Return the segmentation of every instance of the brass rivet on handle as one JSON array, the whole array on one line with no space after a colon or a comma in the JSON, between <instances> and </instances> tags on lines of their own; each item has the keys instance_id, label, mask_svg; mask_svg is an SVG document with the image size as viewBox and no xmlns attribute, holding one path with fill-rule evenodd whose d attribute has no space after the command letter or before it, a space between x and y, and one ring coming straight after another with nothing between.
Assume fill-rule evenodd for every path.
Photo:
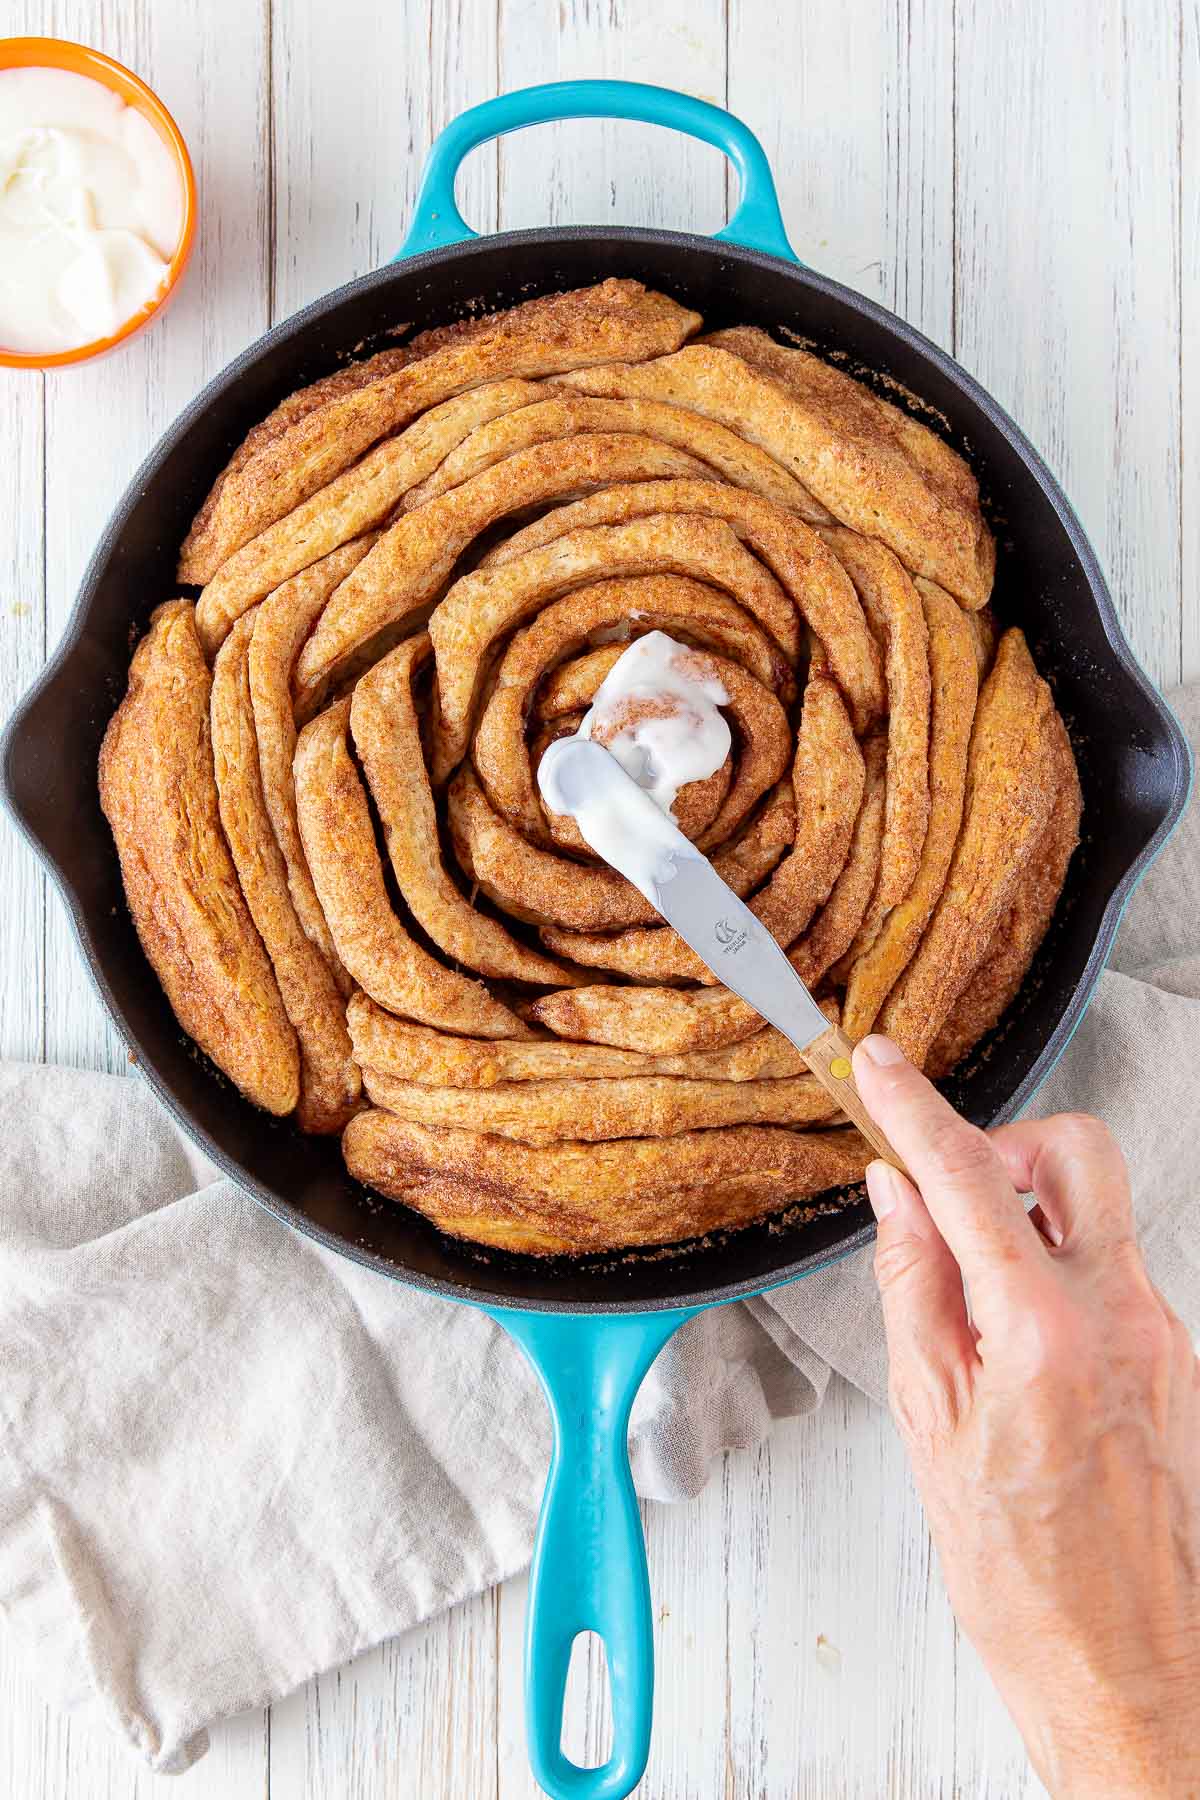
<instances>
[{"instance_id":1,"label":"brass rivet on handle","mask_svg":"<svg viewBox=\"0 0 1200 1800\"><path fill-rule=\"evenodd\" d=\"M849 1077L852 1071L850 1061L843 1057L838 1057L831 1060L829 1065L830 1073L838 1079L844 1079Z\"/></svg>"}]
</instances>

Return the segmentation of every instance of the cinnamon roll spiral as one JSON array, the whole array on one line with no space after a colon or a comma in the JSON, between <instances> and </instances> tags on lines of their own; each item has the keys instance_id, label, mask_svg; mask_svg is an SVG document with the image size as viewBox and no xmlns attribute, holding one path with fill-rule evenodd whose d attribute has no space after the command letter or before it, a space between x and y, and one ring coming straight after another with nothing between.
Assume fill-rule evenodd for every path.
<instances>
[{"instance_id":1,"label":"cinnamon roll spiral","mask_svg":"<svg viewBox=\"0 0 1200 1800\"><path fill-rule=\"evenodd\" d=\"M179 580L201 590L156 609L100 756L100 785L137 931L182 1025L251 1101L314 1132L339 1132L351 1174L458 1235L524 1253L567 1253L675 1241L838 1192L859 1179L869 1155L784 1038L734 995L537 794L537 765L549 742L575 728L629 641L665 631L721 686L731 745L723 766L680 790L673 812L852 1036L883 1028L936 1073L950 1068L995 1024L1018 990L1053 915L1079 830L1079 786L1067 733L1018 629L998 633L988 608L995 554L969 467L926 425L829 364L748 327L699 338L700 317L631 281L611 281L419 336L290 397L252 432L215 483L180 551Z\"/></svg>"}]
</instances>

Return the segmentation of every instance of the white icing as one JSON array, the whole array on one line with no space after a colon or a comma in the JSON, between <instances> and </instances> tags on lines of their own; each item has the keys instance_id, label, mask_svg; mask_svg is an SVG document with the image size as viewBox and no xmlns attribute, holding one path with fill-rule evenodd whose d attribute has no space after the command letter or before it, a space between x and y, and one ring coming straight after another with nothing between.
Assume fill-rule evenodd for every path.
<instances>
[{"instance_id":1,"label":"white icing","mask_svg":"<svg viewBox=\"0 0 1200 1800\"><path fill-rule=\"evenodd\" d=\"M698 860L699 854L648 791L624 779L616 761L604 747L575 734L553 742L544 753L537 771L543 801L552 812L573 816L585 841L604 861L624 875L655 906L656 892L673 878L681 861Z\"/></svg>"},{"instance_id":2,"label":"white icing","mask_svg":"<svg viewBox=\"0 0 1200 1800\"><path fill-rule=\"evenodd\" d=\"M110 336L151 302L161 290L182 231L184 194L173 156L150 122L99 81L48 66L0 70L0 347L29 355L67 350Z\"/></svg>"},{"instance_id":3,"label":"white icing","mask_svg":"<svg viewBox=\"0 0 1200 1800\"><path fill-rule=\"evenodd\" d=\"M663 811L670 812L681 788L691 782L705 779L722 766L731 748L730 728L719 708L729 700L722 681L697 669L695 653L658 629L636 640L619 658L601 685L578 730L581 738L592 738L603 731L605 747ZM663 716L644 716L639 709L657 703ZM614 723L619 728L614 736L607 735Z\"/></svg>"},{"instance_id":4,"label":"white icing","mask_svg":"<svg viewBox=\"0 0 1200 1800\"><path fill-rule=\"evenodd\" d=\"M722 682L696 665L694 653L661 631L653 631L632 644L613 665L577 733L550 744L540 762L537 782L548 810L573 817L586 843L655 904L655 890L673 878L680 860L696 860L699 854L674 824L670 811L680 789L689 782L706 779L723 764L731 744L730 728L718 708L729 700ZM618 726L607 745L594 741L595 731ZM661 716L646 716L641 709L650 703ZM622 780L617 765L636 785Z\"/></svg>"}]
</instances>

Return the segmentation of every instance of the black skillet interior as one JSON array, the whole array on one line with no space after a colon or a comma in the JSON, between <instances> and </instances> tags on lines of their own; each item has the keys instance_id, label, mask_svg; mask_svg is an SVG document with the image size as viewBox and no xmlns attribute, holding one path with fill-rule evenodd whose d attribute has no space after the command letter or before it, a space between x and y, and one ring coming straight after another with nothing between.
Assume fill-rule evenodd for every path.
<instances>
[{"instance_id":1,"label":"black skillet interior","mask_svg":"<svg viewBox=\"0 0 1200 1800\"><path fill-rule=\"evenodd\" d=\"M1028 984L990 1046L952 1084L952 1098L980 1123L1012 1115L1034 1089L1071 1034L1107 954L1125 895L1182 810L1188 785L1187 750L1172 717L1130 657L1089 545L1051 477L1003 413L947 358L895 319L832 282L756 253L673 233L582 230L509 234L432 253L360 279L278 327L215 380L169 432L127 491L90 565L60 654L14 718L3 747L8 804L56 874L105 1004L160 1098L224 1168L278 1215L354 1257L457 1298L536 1308L604 1311L724 1300L784 1281L863 1241L871 1233L864 1204L654 1254L566 1264L484 1254L446 1239L413 1214L364 1193L345 1174L335 1142L307 1139L249 1106L182 1035L142 954L124 902L115 852L98 804L94 769L102 733L124 689L130 652L153 607L174 592L175 551L199 503L234 445L282 396L354 355L382 346L398 325L419 329L613 275L639 278L701 311L709 328L743 322L763 326L919 396L976 468L1001 548L995 603L1002 620L1022 625L1071 729L1086 791L1084 837L1055 926Z\"/></svg>"}]
</instances>

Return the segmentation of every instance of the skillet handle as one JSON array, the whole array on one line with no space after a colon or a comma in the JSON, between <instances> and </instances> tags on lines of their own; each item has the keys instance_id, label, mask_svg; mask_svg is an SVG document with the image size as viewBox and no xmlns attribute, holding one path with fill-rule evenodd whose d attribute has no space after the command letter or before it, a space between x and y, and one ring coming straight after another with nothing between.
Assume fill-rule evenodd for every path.
<instances>
[{"instance_id":1,"label":"skillet handle","mask_svg":"<svg viewBox=\"0 0 1200 1800\"><path fill-rule=\"evenodd\" d=\"M762 146L748 127L731 113L692 96L653 85L623 81L591 79L549 83L504 94L460 113L435 139L428 156L410 230L395 261L477 236L461 216L454 198L455 175L466 154L484 142L525 126L571 118L620 118L665 126L702 140L722 150L737 168L741 185L740 201L732 219L714 238L762 251L790 262L797 262L786 236L772 173Z\"/></svg>"},{"instance_id":2,"label":"skillet handle","mask_svg":"<svg viewBox=\"0 0 1200 1800\"><path fill-rule=\"evenodd\" d=\"M632 1401L654 1358L674 1332L696 1309L629 1315L587 1316L495 1310L491 1314L521 1345L541 1380L553 1423L553 1448L531 1567L526 1620L525 1699L529 1754L534 1777L552 1800L622 1800L640 1781L649 1752L653 1698L653 1622L642 1527L628 1459L627 1434ZM613 1721L613 1753L603 1766L586 1770L565 1757L561 1747L563 1701L574 1639L588 1630L603 1638L608 1660Z\"/></svg>"}]
</instances>

